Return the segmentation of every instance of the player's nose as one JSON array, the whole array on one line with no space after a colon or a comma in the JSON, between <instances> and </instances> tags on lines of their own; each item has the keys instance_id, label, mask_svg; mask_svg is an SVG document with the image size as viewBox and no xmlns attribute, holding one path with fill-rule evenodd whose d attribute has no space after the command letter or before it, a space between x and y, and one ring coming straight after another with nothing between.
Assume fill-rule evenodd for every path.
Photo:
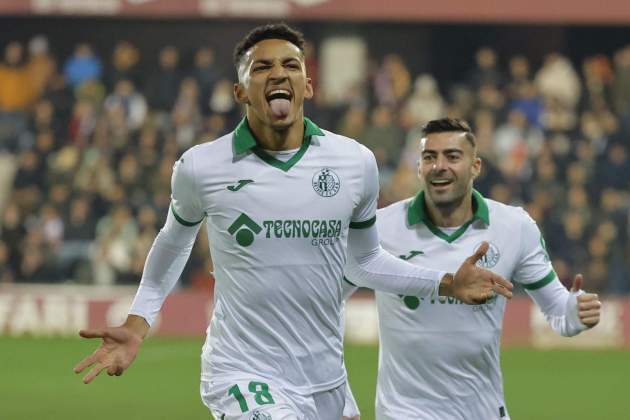
<instances>
[{"instance_id":1,"label":"player's nose","mask_svg":"<svg viewBox=\"0 0 630 420\"><path fill-rule=\"evenodd\" d=\"M440 171L446 169L447 160L442 156L437 156L433 163L433 165L432 169L435 171Z\"/></svg>"},{"instance_id":2,"label":"player's nose","mask_svg":"<svg viewBox=\"0 0 630 420\"><path fill-rule=\"evenodd\" d=\"M280 63L274 63L271 68L269 75L270 78L276 80L282 80L287 78L287 72L284 66Z\"/></svg>"}]
</instances>

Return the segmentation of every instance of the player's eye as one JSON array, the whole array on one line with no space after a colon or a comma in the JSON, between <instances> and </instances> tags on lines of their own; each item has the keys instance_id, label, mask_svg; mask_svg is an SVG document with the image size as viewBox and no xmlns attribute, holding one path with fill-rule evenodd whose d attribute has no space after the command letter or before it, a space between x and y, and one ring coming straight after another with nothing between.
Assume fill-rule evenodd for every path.
<instances>
[{"instance_id":1,"label":"player's eye","mask_svg":"<svg viewBox=\"0 0 630 420\"><path fill-rule=\"evenodd\" d=\"M429 162L433 160L434 160L434 156L430 155L424 155L422 158L423 161L425 162Z\"/></svg>"},{"instance_id":2,"label":"player's eye","mask_svg":"<svg viewBox=\"0 0 630 420\"><path fill-rule=\"evenodd\" d=\"M290 62L290 63L285 64L285 66L293 70L297 70L301 69L300 65L299 64L294 62Z\"/></svg>"},{"instance_id":3,"label":"player's eye","mask_svg":"<svg viewBox=\"0 0 630 420\"><path fill-rule=\"evenodd\" d=\"M266 70L270 68L272 66L268 65L260 65L252 68L252 72L257 72Z\"/></svg>"}]
</instances>

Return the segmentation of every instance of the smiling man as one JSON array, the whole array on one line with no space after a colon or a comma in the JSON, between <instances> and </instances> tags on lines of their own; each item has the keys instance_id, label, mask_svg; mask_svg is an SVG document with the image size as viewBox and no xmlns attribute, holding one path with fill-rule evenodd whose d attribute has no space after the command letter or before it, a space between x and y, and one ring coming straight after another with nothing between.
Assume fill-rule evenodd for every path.
<instances>
[{"instance_id":1,"label":"smiling man","mask_svg":"<svg viewBox=\"0 0 630 420\"><path fill-rule=\"evenodd\" d=\"M246 116L231 134L187 150L173 168L172 205L165 225L158 235L147 259L141 283L127 320L122 327L80 332L83 337L104 339L100 348L74 368L77 373L94 364L84 381L89 382L104 368L111 375L120 375L134 360L140 345L166 297L180 275L195 240L201 221L205 219L215 270L214 312L202 354L201 399L217 419L281 419L340 420L344 406L346 377L343 362L341 317L343 265L359 285L395 293L430 297L439 293L471 303L481 302L497 293L510 297L511 283L474 263L485 254L486 247L471 254L455 274L422 268L396 258L380 248L375 223L378 188L378 172L373 154L357 142L321 129L303 115L303 101L312 97L313 89L305 71L303 35L283 24L257 27L236 46L234 58L239 80L234 87L235 98L246 107Z\"/></svg>"},{"instance_id":2,"label":"smiling man","mask_svg":"<svg viewBox=\"0 0 630 420\"><path fill-rule=\"evenodd\" d=\"M378 225L382 247L401 258L418 265L430 264L441 269L459 265L484 242L489 243L489 249L479 261L479 265L520 283L546 316L552 328L563 336L572 336L599 323L600 305L597 295L580 292L582 277L577 275L570 293L558 280L549 260L541 234L535 223L523 209L502 204L485 198L473 189L473 183L481 169L481 159L477 156L475 136L466 122L446 118L430 121L424 128L420 147L419 176L423 189L413 198L398 202L378 211ZM436 296L415 296L376 292L379 321L380 348L376 406L377 420L421 419L431 420L509 419L505 405L499 359L499 345L506 298L496 296L479 305L463 305L459 299Z\"/></svg>"}]
</instances>

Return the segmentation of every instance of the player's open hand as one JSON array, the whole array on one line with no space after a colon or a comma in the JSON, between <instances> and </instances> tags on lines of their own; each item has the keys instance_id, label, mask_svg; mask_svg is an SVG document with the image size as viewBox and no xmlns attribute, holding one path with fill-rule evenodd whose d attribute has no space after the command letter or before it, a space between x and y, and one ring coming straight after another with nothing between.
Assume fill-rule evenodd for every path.
<instances>
[{"instance_id":1,"label":"player's open hand","mask_svg":"<svg viewBox=\"0 0 630 420\"><path fill-rule=\"evenodd\" d=\"M454 275L450 287L445 288L448 295L452 296L468 304L481 304L498 294L510 299L512 298L512 291L514 285L499 275L490 271L477 266L476 263L485 255L488 250L489 246L487 242L483 242L473 255L467 258Z\"/></svg>"},{"instance_id":2,"label":"player's open hand","mask_svg":"<svg viewBox=\"0 0 630 420\"><path fill-rule=\"evenodd\" d=\"M591 293L584 293L577 296L578 316L582 323L589 328L591 328L598 324L600 319L601 305L597 294ZM573 284L570 291L576 293L581 290L583 279L582 274L576 274Z\"/></svg>"},{"instance_id":3,"label":"player's open hand","mask_svg":"<svg viewBox=\"0 0 630 420\"><path fill-rule=\"evenodd\" d=\"M78 374L88 367L93 367L83 379L84 384L89 383L105 369L110 376L114 375L119 376L129 367L134 360L141 344L143 340L142 336L125 326L111 328L82 330L78 334L85 338L101 338L102 342L95 352L84 359L74 367L74 372Z\"/></svg>"}]
</instances>

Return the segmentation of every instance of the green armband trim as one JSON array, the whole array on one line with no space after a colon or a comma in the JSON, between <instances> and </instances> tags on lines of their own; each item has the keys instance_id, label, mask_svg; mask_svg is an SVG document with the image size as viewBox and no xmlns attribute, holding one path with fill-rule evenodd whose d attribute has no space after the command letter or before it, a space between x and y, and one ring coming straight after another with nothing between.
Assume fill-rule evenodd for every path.
<instances>
[{"instance_id":1,"label":"green armband trim","mask_svg":"<svg viewBox=\"0 0 630 420\"><path fill-rule=\"evenodd\" d=\"M523 287L528 290L536 290L541 288L545 286L554 280L557 276L554 270L552 269L546 276L539 280L533 283L527 284L522 284Z\"/></svg>"},{"instance_id":2,"label":"green armband trim","mask_svg":"<svg viewBox=\"0 0 630 420\"><path fill-rule=\"evenodd\" d=\"M202 222L203 218L200 220L196 222L189 222L179 216L176 211L172 203L171 205L171 210L176 220L181 224L185 226L191 227L196 225Z\"/></svg>"},{"instance_id":3,"label":"green armband trim","mask_svg":"<svg viewBox=\"0 0 630 420\"><path fill-rule=\"evenodd\" d=\"M363 229L371 227L374 224L376 220L376 216L372 217L372 218L365 221L359 222L350 222L349 227L353 229Z\"/></svg>"}]
</instances>

